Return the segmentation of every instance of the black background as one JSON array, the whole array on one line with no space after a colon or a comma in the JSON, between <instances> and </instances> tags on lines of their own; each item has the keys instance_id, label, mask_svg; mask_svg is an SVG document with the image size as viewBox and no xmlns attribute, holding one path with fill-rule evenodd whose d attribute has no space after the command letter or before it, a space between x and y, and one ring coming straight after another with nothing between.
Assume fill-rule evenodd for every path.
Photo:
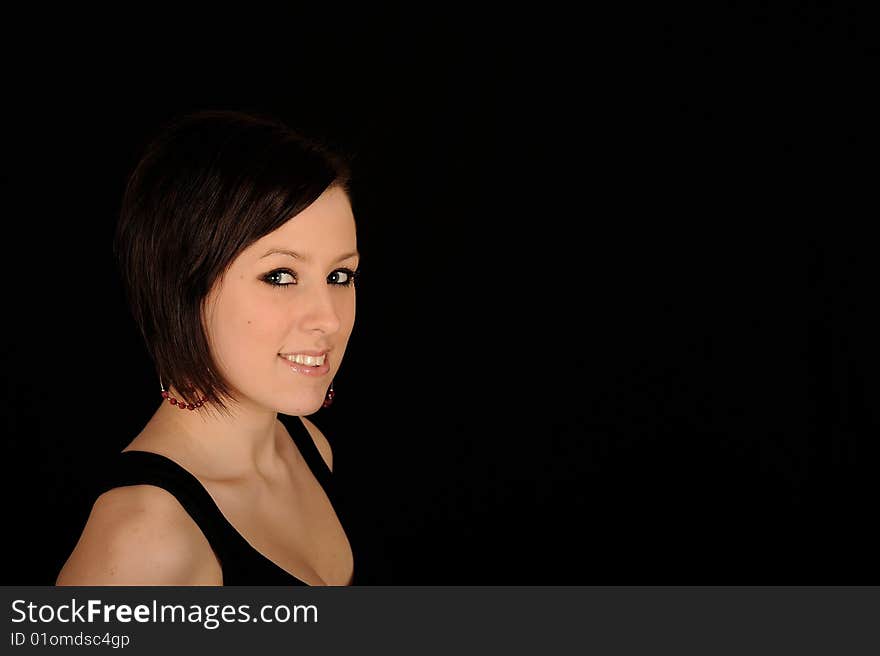
<instances>
[{"instance_id":1,"label":"black background","mask_svg":"<svg viewBox=\"0 0 880 656\"><path fill-rule=\"evenodd\" d=\"M865 140L876 145L869 94L848 105L859 76L824 87L829 62L812 63L810 56L843 41L851 61L870 62L859 20L836 21L811 6L783 17L730 5L718 14L571 18L548 8L474 12L373 10L293 18L263 16L220 31L212 18L195 27L164 19L143 33L67 31L63 18L6 49L4 125L4 493L4 584L51 584L79 536L94 498L91 486L102 461L131 441L158 405L158 383L123 301L109 246L123 186L147 135L165 119L190 109L221 108L267 111L356 154L355 206L362 262L356 328L336 384L337 401L314 417L334 446L336 479L357 510L351 527L360 582L379 584L751 584L876 582L876 546L867 540L876 491L870 464L875 382L856 397L839 382L868 372L871 332L828 367L828 338L865 324L858 305L873 290L871 266L828 237L837 215L821 215L819 195ZM814 303L804 324L805 251ZM842 123L829 118L838 106L859 108ZM862 281L844 302L840 278ZM835 413L856 404L844 429Z\"/></svg>"}]
</instances>

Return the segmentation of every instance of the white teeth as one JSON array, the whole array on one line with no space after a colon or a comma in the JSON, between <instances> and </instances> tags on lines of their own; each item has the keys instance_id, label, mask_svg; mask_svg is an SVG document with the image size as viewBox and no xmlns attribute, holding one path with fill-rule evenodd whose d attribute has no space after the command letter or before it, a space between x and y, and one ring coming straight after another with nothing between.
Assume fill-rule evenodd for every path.
<instances>
[{"instance_id":1,"label":"white teeth","mask_svg":"<svg viewBox=\"0 0 880 656\"><path fill-rule=\"evenodd\" d=\"M281 356L292 362L309 366L320 366L324 364L326 358L326 354L318 356L313 356L297 354L292 355Z\"/></svg>"}]
</instances>

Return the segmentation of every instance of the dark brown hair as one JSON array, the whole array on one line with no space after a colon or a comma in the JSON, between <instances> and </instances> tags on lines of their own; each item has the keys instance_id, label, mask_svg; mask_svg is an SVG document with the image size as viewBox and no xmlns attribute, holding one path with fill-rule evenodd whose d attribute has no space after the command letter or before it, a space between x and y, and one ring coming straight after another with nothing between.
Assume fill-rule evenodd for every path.
<instances>
[{"instance_id":1,"label":"dark brown hair","mask_svg":"<svg viewBox=\"0 0 880 656\"><path fill-rule=\"evenodd\" d=\"M166 123L154 135L126 183L113 248L130 308L166 390L172 383L184 401L194 404L200 394L222 411L229 412L222 399L236 400L228 383L222 378L210 353L203 312L205 299L213 286L243 249L280 226L311 204L331 185L341 185L349 194L350 158L296 131L274 117L250 112L210 110L187 113Z\"/></svg>"}]
</instances>

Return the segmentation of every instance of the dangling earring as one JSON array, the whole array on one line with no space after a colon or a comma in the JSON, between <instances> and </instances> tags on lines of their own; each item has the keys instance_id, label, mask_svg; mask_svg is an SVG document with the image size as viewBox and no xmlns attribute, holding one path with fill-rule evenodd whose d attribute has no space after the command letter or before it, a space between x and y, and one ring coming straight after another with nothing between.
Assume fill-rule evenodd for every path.
<instances>
[{"instance_id":1,"label":"dangling earring","mask_svg":"<svg viewBox=\"0 0 880 656\"><path fill-rule=\"evenodd\" d=\"M333 385L332 381L328 390L324 401L322 407L326 408L330 406L333 402L335 395Z\"/></svg>"},{"instance_id":2,"label":"dangling earring","mask_svg":"<svg viewBox=\"0 0 880 656\"><path fill-rule=\"evenodd\" d=\"M170 394L170 392L165 390L161 377L160 378L160 383L161 395L163 399L167 399L171 405L174 405L181 409L194 410L203 406L208 401L205 397L192 404L188 404L180 401Z\"/></svg>"}]
</instances>

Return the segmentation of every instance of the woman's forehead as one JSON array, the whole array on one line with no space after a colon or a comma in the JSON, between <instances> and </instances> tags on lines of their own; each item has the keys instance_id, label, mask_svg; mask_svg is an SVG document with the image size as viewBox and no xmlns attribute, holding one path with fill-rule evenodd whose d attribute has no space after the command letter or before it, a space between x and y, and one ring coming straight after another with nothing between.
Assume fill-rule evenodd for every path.
<instances>
[{"instance_id":1,"label":"woman's forehead","mask_svg":"<svg viewBox=\"0 0 880 656\"><path fill-rule=\"evenodd\" d=\"M326 192L304 210L290 219L274 231L262 237L248 248L250 258L261 259L273 256L284 255L309 263L356 254L357 249L356 230L353 214L348 198L344 191L331 190Z\"/></svg>"}]
</instances>

